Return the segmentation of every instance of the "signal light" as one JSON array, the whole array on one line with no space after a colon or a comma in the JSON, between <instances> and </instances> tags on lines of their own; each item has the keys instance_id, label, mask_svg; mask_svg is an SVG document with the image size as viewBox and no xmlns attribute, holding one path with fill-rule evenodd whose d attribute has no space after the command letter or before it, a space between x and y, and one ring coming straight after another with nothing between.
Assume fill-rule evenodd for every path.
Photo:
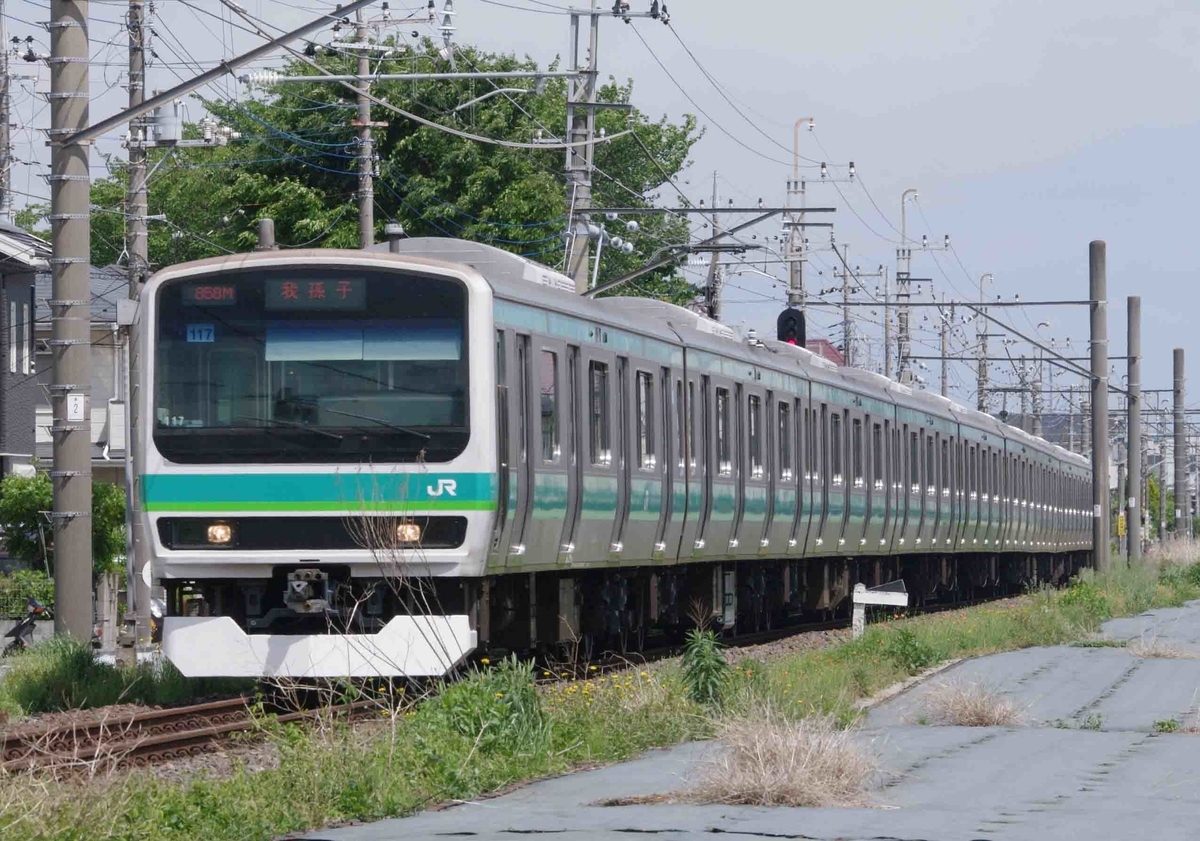
<instances>
[{"instance_id":1,"label":"signal light","mask_svg":"<svg viewBox=\"0 0 1200 841\"><path fill-rule=\"evenodd\" d=\"M793 308L787 308L777 318L777 340L802 347L806 346L806 330L804 313L800 310Z\"/></svg>"}]
</instances>

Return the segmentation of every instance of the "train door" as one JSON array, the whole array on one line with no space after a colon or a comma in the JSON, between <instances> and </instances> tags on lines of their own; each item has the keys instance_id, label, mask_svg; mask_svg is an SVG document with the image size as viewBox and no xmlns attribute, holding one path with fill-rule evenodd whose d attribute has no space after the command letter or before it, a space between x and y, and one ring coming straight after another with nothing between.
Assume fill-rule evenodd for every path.
<instances>
[{"instance_id":1,"label":"train door","mask_svg":"<svg viewBox=\"0 0 1200 841\"><path fill-rule=\"evenodd\" d=\"M620 556L628 561L651 561L654 556L654 549L664 524L667 475L663 453L666 442L666 414L663 410L660 392L667 379L663 372L648 365L636 364L629 368L629 391L625 396L625 404L630 410L627 414L628 438L626 476L625 517L624 528L619 536Z\"/></svg>"},{"instance_id":2,"label":"train door","mask_svg":"<svg viewBox=\"0 0 1200 841\"><path fill-rule=\"evenodd\" d=\"M664 406L664 415L667 420L664 431L667 444L662 455L665 471L666 490L664 494L665 510L659 537L655 547L656 556L669 560L676 560L687 514L687 466L690 453L690 443L687 439L687 406L685 400L685 382L681 372L663 368L663 393L670 398Z\"/></svg>"},{"instance_id":3,"label":"train door","mask_svg":"<svg viewBox=\"0 0 1200 841\"><path fill-rule=\"evenodd\" d=\"M739 425L743 457L739 473L740 498L738 524L731 547L731 553L740 557L753 557L759 554L768 523L770 492L770 480L767 457L768 451L768 433L767 422L772 400L771 392L764 392L751 388L744 389L739 385L736 390L742 396L738 404L743 416Z\"/></svg>"},{"instance_id":4,"label":"train door","mask_svg":"<svg viewBox=\"0 0 1200 841\"><path fill-rule=\"evenodd\" d=\"M820 524L816 542L818 553L836 553L841 537L846 508L847 488L847 477L845 431L845 416L842 409L822 403L820 410L820 425L819 434L823 439L820 486L823 490L823 501Z\"/></svg>"},{"instance_id":5,"label":"train door","mask_svg":"<svg viewBox=\"0 0 1200 841\"><path fill-rule=\"evenodd\" d=\"M683 408L684 447L682 464L677 466L677 475L682 476L685 483L683 515L678 553L680 560L691 556L697 552L707 514L708 486L708 457L706 446L705 427L706 423L704 393L707 388L707 377L701 378L694 374L686 372L687 366L685 361L685 374L681 381Z\"/></svg>"},{"instance_id":6,"label":"train door","mask_svg":"<svg viewBox=\"0 0 1200 841\"><path fill-rule=\"evenodd\" d=\"M904 423L902 435L902 494L901 498L902 512L899 522L900 533L896 542L897 551L908 552L915 551L917 533L920 517L921 488L919 475L920 471L919 433Z\"/></svg>"},{"instance_id":7,"label":"train door","mask_svg":"<svg viewBox=\"0 0 1200 841\"><path fill-rule=\"evenodd\" d=\"M870 437L868 467L868 520L861 543L867 552L876 553L884 542L884 536L888 515L889 495L888 491L889 475L886 441L888 441L889 421L870 418Z\"/></svg>"},{"instance_id":8,"label":"train door","mask_svg":"<svg viewBox=\"0 0 1200 841\"><path fill-rule=\"evenodd\" d=\"M770 524L763 553L776 557L791 553L796 544L793 538L799 515L798 500L796 420L793 413L799 402L788 395L778 395L774 407L774 438L773 501Z\"/></svg>"},{"instance_id":9,"label":"train door","mask_svg":"<svg viewBox=\"0 0 1200 841\"><path fill-rule=\"evenodd\" d=\"M803 555L808 552L809 531L812 509L812 476L811 445L809 439L811 435L809 398L804 394L793 403L796 485L797 497L796 514L788 544L789 554Z\"/></svg>"},{"instance_id":10,"label":"train door","mask_svg":"<svg viewBox=\"0 0 1200 841\"><path fill-rule=\"evenodd\" d=\"M847 489L848 505L843 520L843 527L839 543L844 554L857 554L861 552L869 513L869 466L867 445L869 417L854 410L846 412L847 438Z\"/></svg>"},{"instance_id":11,"label":"train door","mask_svg":"<svg viewBox=\"0 0 1200 841\"><path fill-rule=\"evenodd\" d=\"M564 527L569 512L570 460L564 453L564 397L566 389L566 344L535 336L530 349L532 411L529 416L532 437L536 443L529 456L533 483L531 506L523 539L526 548L522 558L522 567L557 565Z\"/></svg>"},{"instance_id":12,"label":"train door","mask_svg":"<svg viewBox=\"0 0 1200 841\"><path fill-rule=\"evenodd\" d=\"M507 466L507 501L502 541L498 551L504 553L506 569L518 569L526 563L526 531L532 506L533 486L532 419L535 404L533 384L532 341L530 335L505 331L497 352L504 354L505 379L508 384L506 430L507 444L503 455Z\"/></svg>"},{"instance_id":13,"label":"train door","mask_svg":"<svg viewBox=\"0 0 1200 841\"><path fill-rule=\"evenodd\" d=\"M616 513L609 541L610 559L616 560L624 558L624 536L629 522L631 484L634 459L633 447L632 376L628 357L617 356L616 361L616 387L614 391L614 445L613 449L617 480L616 491Z\"/></svg>"},{"instance_id":14,"label":"train door","mask_svg":"<svg viewBox=\"0 0 1200 841\"><path fill-rule=\"evenodd\" d=\"M729 554L738 512L737 492L739 481L738 470L739 466L736 395L731 382L703 377L707 387L705 396L705 446L712 468L708 473L706 514L701 537L697 542L697 554L703 557L725 557Z\"/></svg>"},{"instance_id":15,"label":"train door","mask_svg":"<svg viewBox=\"0 0 1200 841\"><path fill-rule=\"evenodd\" d=\"M938 437L939 510L937 529L934 536L935 545L942 547L952 547L953 525L955 521L955 504L952 457L953 437L942 431Z\"/></svg>"},{"instance_id":16,"label":"train door","mask_svg":"<svg viewBox=\"0 0 1200 841\"><path fill-rule=\"evenodd\" d=\"M583 401L580 406L586 444L580 456L582 478L578 518L573 542L572 563L592 565L607 562L610 556L615 521L619 510L619 480L620 458L616 455L617 433L616 401L618 392L615 354L597 348L587 347L581 353L580 370Z\"/></svg>"},{"instance_id":17,"label":"train door","mask_svg":"<svg viewBox=\"0 0 1200 841\"><path fill-rule=\"evenodd\" d=\"M573 559L583 495L584 462L587 456L585 444L586 424L581 407L585 405L587 396L584 392L584 378L581 373L581 356L579 346L566 345L562 398L559 402L559 416L562 422L559 434L562 450L561 458L566 468L568 478L565 511L559 548L559 564L569 564Z\"/></svg>"}]
</instances>

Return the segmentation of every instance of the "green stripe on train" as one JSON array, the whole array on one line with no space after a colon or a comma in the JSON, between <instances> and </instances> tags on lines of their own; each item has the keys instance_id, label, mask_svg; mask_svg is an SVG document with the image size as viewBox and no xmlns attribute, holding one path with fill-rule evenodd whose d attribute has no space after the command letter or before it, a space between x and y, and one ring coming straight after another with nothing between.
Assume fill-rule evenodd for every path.
<instances>
[{"instance_id":1,"label":"green stripe on train","mask_svg":"<svg viewBox=\"0 0 1200 841\"><path fill-rule=\"evenodd\" d=\"M492 510L496 507L497 485L494 475L482 473L305 473L247 474L159 474L142 476L142 505L145 510L164 512L205 511L219 512L240 511L449 511Z\"/></svg>"}]
</instances>

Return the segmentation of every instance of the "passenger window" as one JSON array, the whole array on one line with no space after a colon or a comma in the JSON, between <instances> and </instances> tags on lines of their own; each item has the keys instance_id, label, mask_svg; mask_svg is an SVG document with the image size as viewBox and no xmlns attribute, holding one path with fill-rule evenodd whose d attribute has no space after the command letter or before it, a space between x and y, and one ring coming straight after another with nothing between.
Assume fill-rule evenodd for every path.
<instances>
[{"instance_id":1,"label":"passenger window","mask_svg":"<svg viewBox=\"0 0 1200 841\"><path fill-rule=\"evenodd\" d=\"M786 403L780 402L778 407L779 421L778 433L779 439L779 465L781 481L791 481L793 477L793 472L791 450L791 431L790 406Z\"/></svg>"},{"instance_id":2,"label":"passenger window","mask_svg":"<svg viewBox=\"0 0 1200 841\"><path fill-rule=\"evenodd\" d=\"M644 470L653 470L656 466L654 427L653 377L650 373L638 371L636 375L636 392L635 396L636 408L638 466Z\"/></svg>"},{"instance_id":3,"label":"passenger window","mask_svg":"<svg viewBox=\"0 0 1200 841\"><path fill-rule=\"evenodd\" d=\"M917 432L911 432L909 444L909 465L911 492L914 494L919 494L921 489L919 472L920 468L919 435Z\"/></svg>"},{"instance_id":4,"label":"passenger window","mask_svg":"<svg viewBox=\"0 0 1200 841\"><path fill-rule=\"evenodd\" d=\"M875 424L873 427L872 450L873 486L875 490L884 490L884 463L883 448L884 432L881 424Z\"/></svg>"},{"instance_id":5,"label":"passenger window","mask_svg":"<svg viewBox=\"0 0 1200 841\"><path fill-rule=\"evenodd\" d=\"M844 480L842 460L843 456L842 433L842 416L836 413L829 418L829 427L830 435L829 439L831 480L833 485L840 485Z\"/></svg>"},{"instance_id":6,"label":"passenger window","mask_svg":"<svg viewBox=\"0 0 1200 841\"><path fill-rule=\"evenodd\" d=\"M813 456L812 462L813 466L813 481L821 484L821 477L828 472L828 454L825 434L828 424L828 407L822 404L818 420L817 410L812 410L810 432L810 440Z\"/></svg>"},{"instance_id":7,"label":"passenger window","mask_svg":"<svg viewBox=\"0 0 1200 841\"><path fill-rule=\"evenodd\" d=\"M716 388L716 434L718 469L718 474L722 476L732 475L732 464L729 393L728 389Z\"/></svg>"},{"instance_id":8,"label":"passenger window","mask_svg":"<svg viewBox=\"0 0 1200 841\"><path fill-rule=\"evenodd\" d=\"M558 411L556 395L557 373L557 353L543 350L541 356L540 386L541 437L542 443L542 460L548 463L558 463L561 453L559 438Z\"/></svg>"},{"instance_id":9,"label":"passenger window","mask_svg":"<svg viewBox=\"0 0 1200 841\"><path fill-rule=\"evenodd\" d=\"M610 466L612 461L609 416L609 372L607 364L593 361L589 363L590 401L589 409L590 425L590 453L592 464L600 466Z\"/></svg>"},{"instance_id":10,"label":"passenger window","mask_svg":"<svg viewBox=\"0 0 1200 841\"><path fill-rule=\"evenodd\" d=\"M691 451L691 443L688 439L690 431L685 421L687 417L687 408L685 407L683 382L677 379L673 394L676 423L677 424L676 439L678 443L677 474L682 477L686 475L686 463Z\"/></svg>"},{"instance_id":11,"label":"passenger window","mask_svg":"<svg viewBox=\"0 0 1200 841\"><path fill-rule=\"evenodd\" d=\"M687 417L686 438L689 466L692 471L696 470L697 462L696 411L695 383L688 381L687 386L687 400L686 411Z\"/></svg>"},{"instance_id":12,"label":"passenger window","mask_svg":"<svg viewBox=\"0 0 1200 841\"><path fill-rule=\"evenodd\" d=\"M525 464L527 460L527 409L530 398L530 377L529 366L530 338L526 336L517 336L517 360L519 385L518 402L518 422L519 464Z\"/></svg>"},{"instance_id":13,"label":"passenger window","mask_svg":"<svg viewBox=\"0 0 1200 841\"><path fill-rule=\"evenodd\" d=\"M928 495L936 495L936 480L935 471L936 467L935 460L934 439L932 435L927 435L925 443L925 470L926 490Z\"/></svg>"},{"instance_id":14,"label":"passenger window","mask_svg":"<svg viewBox=\"0 0 1200 841\"><path fill-rule=\"evenodd\" d=\"M761 398L752 394L748 399L748 435L751 478L762 479L765 473L763 461L763 450L762 409Z\"/></svg>"},{"instance_id":15,"label":"passenger window","mask_svg":"<svg viewBox=\"0 0 1200 841\"><path fill-rule=\"evenodd\" d=\"M864 460L862 426L862 421L855 418L852 422L852 459L853 481L855 488L863 488L865 483Z\"/></svg>"},{"instance_id":16,"label":"passenger window","mask_svg":"<svg viewBox=\"0 0 1200 841\"><path fill-rule=\"evenodd\" d=\"M950 458L949 441L945 439L941 439L941 472L942 496L947 499L950 495Z\"/></svg>"}]
</instances>

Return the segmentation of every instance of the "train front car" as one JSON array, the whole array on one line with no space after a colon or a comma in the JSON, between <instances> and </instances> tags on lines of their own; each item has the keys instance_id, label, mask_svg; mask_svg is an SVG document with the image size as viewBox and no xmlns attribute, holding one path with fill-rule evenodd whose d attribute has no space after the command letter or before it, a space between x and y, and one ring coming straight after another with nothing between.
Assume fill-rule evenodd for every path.
<instances>
[{"instance_id":1,"label":"train front car","mask_svg":"<svg viewBox=\"0 0 1200 841\"><path fill-rule=\"evenodd\" d=\"M134 429L137 464L137 558L168 591L163 643L166 656L187 676L304 676L443 675L475 647L468 611L485 568L496 490L495 409L491 386L491 290L470 267L389 255L327 250L261 253L184 264L160 272L146 285L136 323L139 387Z\"/></svg>"}]
</instances>

